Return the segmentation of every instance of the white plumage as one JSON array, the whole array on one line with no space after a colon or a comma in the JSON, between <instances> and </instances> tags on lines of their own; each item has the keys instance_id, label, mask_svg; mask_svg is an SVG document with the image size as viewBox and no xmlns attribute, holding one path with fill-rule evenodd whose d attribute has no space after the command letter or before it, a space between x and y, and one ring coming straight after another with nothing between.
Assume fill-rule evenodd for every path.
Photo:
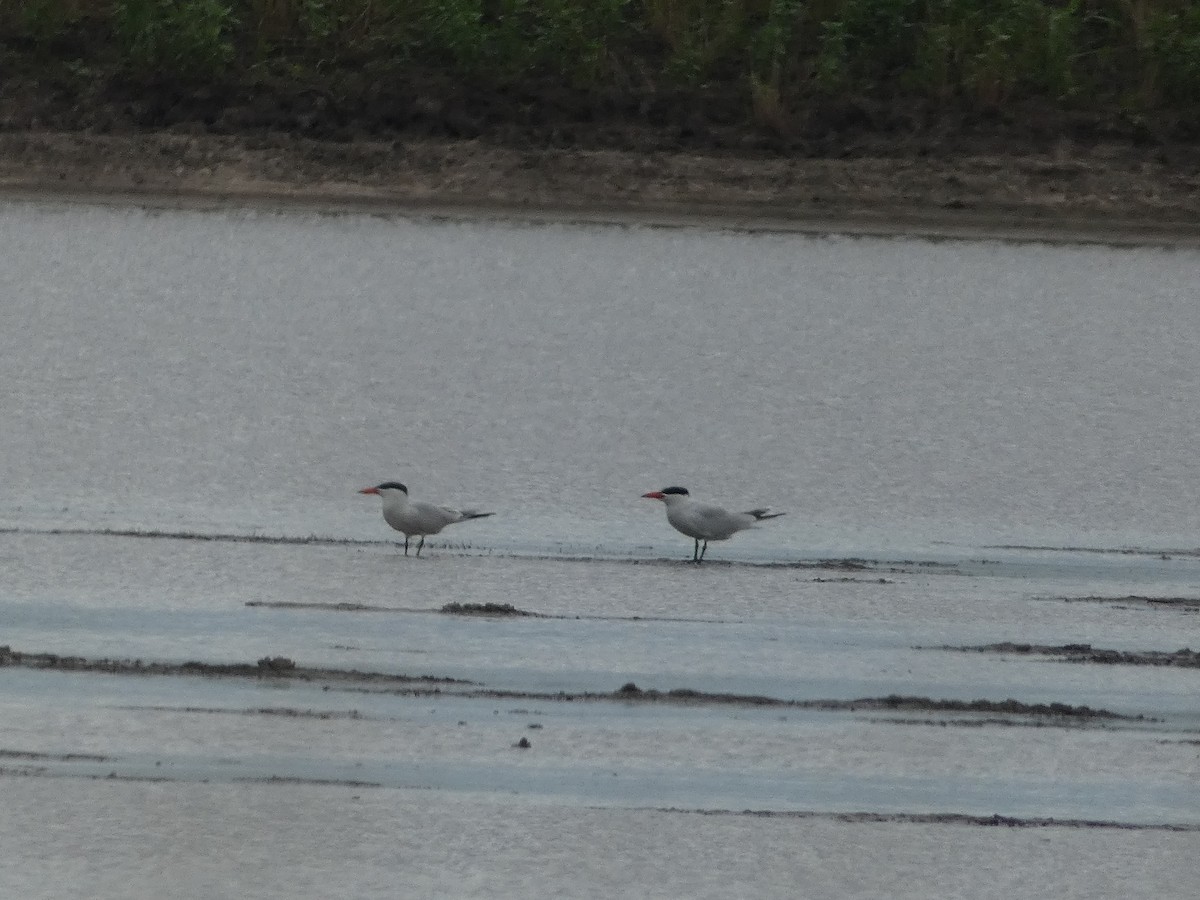
<instances>
[{"instance_id":1,"label":"white plumage","mask_svg":"<svg viewBox=\"0 0 1200 900\"><path fill-rule=\"evenodd\" d=\"M406 485L398 482L386 482L373 487L361 489L359 493L381 496L383 517L388 525L405 535L405 555L408 555L409 539L414 536L421 537L415 553L418 557L423 546L426 536L440 533L447 525L493 515L493 513L473 510L461 510L410 499Z\"/></svg>"},{"instance_id":2,"label":"white plumage","mask_svg":"<svg viewBox=\"0 0 1200 900\"><path fill-rule=\"evenodd\" d=\"M644 498L658 499L665 503L668 522L677 530L695 540L693 560L699 562L703 560L709 541L726 540L739 531L754 527L758 522L780 516L785 513L773 513L767 508L759 508L743 512L733 512L712 504L703 503L692 499L687 489L675 486L642 494Z\"/></svg>"}]
</instances>

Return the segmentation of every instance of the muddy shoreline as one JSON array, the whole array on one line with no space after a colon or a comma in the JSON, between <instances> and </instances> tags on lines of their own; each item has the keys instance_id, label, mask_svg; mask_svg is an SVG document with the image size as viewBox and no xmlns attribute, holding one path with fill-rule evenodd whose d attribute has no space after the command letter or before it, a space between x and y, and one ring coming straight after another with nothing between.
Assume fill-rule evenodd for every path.
<instances>
[{"instance_id":1,"label":"muddy shoreline","mask_svg":"<svg viewBox=\"0 0 1200 900\"><path fill-rule=\"evenodd\" d=\"M1090 596L1054 598L1066 603L1085 603L1110 604L1117 608L1125 608L1164 610L1195 614L1200 612L1200 597L1177 597L1134 595L1112 596L1094 595Z\"/></svg>"},{"instance_id":2,"label":"muddy shoreline","mask_svg":"<svg viewBox=\"0 0 1200 900\"><path fill-rule=\"evenodd\" d=\"M766 696L704 692L682 687L670 690L642 689L631 681L611 692L538 692L505 690L443 676L402 674L301 666L285 656L265 657L254 663L208 663L191 660L183 663L121 659L92 659L80 656L18 651L0 645L0 668L13 667L41 670L119 675L291 680L309 682L330 682L342 690L387 691L411 695L448 694L465 697L558 702L615 701L626 703L769 707L856 712L887 711L913 711L1033 717L1061 722L1099 720L1143 721L1145 717L1124 715L1101 709L1057 703L1025 703L1011 698L1001 701L981 699L967 701L893 695L879 698L792 700Z\"/></svg>"},{"instance_id":3,"label":"muddy shoreline","mask_svg":"<svg viewBox=\"0 0 1200 900\"><path fill-rule=\"evenodd\" d=\"M1041 152L1029 148L926 156L914 152L829 158L740 156L719 153L505 146L476 140L361 140L341 143L299 138L282 133L219 135L160 131L118 134L29 130L0 133L0 199L129 205L157 208L245 208L374 214L458 220L479 219L681 227L700 226L738 230L1200 246L1200 173L1134 146L1062 147Z\"/></svg>"},{"instance_id":4,"label":"muddy shoreline","mask_svg":"<svg viewBox=\"0 0 1200 900\"><path fill-rule=\"evenodd\" d=\"M1200 825L1174 822L1131 822L1118 820L990 815L974 815L962 813L888 812L843 812L820 810L768 810L752 809L734 810L670 807L639 807L644 810L666 814L704 817L826 821L847 824L944 825L948 826L1021 829L1068 829L1176 832L1200 832ZM61 764L89 763L101 766L123 762L119 757L81 754L58 754L0 749L0 777L83 779L97 781L160 783L184 783L187 779L164 775L118 773L115 769L105 774L61 768ZM237 778L236 783L287 786L327 786L357 789L385 790L386 784L368 780L270 775L270 776Z\"/></svg>"},{"instance_id":5,"label":"muddy shoreline","mask_svg":"<svg viewBox=\"0 0 1200 900\"><path fill-rule=\"evenodd\" d=\"M937 649L961 652L990 653L1020 656L1039 656L1070 663L1091 663L1109 665L1123 665L1200 668L1200 652L1184 648L1174 651L1126 651L1104 648L1096 648L1089 644L1039 645L1024 643L1002 642L993 644L969 646L943 646Z\"/></svg>"}]
</instances>

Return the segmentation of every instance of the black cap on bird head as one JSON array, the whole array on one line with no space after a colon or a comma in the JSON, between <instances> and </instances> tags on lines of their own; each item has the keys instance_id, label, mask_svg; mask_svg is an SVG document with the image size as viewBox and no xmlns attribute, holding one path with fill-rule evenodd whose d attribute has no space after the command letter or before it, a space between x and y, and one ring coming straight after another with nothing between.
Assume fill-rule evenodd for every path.
<instances>
[{"instance_id":1,"label":"black cap on bird head","mask_svg":"<svg viewBox=\"0 0 1200 900\"><path fill-rule=\"evenodd\" d=\"M687 496L689 495L689 491L685 488L677 486L670 486L662 489L661 493L666 494L671 494Z\"/></svg>"},{"instance_id":2,"label":"black cap on bird head","mask_svg":"<svg viewBox=\"0 0 1200 900\"><path fill-rule=\"evenodd\" d=\"M380 484L377 486L377 490L393 489L403 491L406 495L408 492L407 488L403 483L392 481Z\"/></svg>"}]
</instances>

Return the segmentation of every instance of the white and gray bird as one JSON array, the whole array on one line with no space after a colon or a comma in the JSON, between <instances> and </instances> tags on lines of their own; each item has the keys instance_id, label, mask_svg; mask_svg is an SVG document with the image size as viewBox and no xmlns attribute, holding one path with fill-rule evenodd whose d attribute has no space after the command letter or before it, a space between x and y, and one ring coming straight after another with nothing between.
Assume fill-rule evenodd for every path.
<instances>
[{"instance_id":1,"label":"white and gray bird","mask_svg":"<svg viewBox=\"0 0 1200 900\"><path fill-rule=\"evenodd\" d=\"M699 562L703 560L709 541L726 540L739 531L754 527L758 522L785 515L771 512L769 508L760 508L742 512L732 512L721 507L693 500L686 488L673 486L643 494L643 498L657 499L665 503L668 521L676 530L694 539L695 543L693 561Z\"/></svg>"},{"instance_id":2,"label":"white and gray bird","mask_svg":"<svg viewBox=\"0 0 1200 900\"><path fill-rule=\"evenodd\" d=\"M420 555L426 536L439 533L448 525L493 515L493 513L473 510L461 510L410 499L406 485L398 482L385 482L373 487L361 489L358 493L379 495L382 501L383 518L390 527L405 534L405 555L408 556L409 538L419 535L420 541L416 549L416 556Z\"/></svg>"}]
</instances>

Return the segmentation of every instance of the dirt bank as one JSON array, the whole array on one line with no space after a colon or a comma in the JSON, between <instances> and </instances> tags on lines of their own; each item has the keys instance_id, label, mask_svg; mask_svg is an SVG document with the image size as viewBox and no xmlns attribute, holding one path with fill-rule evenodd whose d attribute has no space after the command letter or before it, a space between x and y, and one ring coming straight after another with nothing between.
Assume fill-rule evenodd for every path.
<instances>
[{"instance_id":1,"label":"dirt bank","mask_svg":"<svg viewBox=\"0 0 1200 900\"><path fill-rule=\"evenodd\" d=\"M974 236L1200 245L1200 170L1161 153L1122 143L1081 149L1067 142L1055 149L923 155L918 150L890 155L870 150L841 158L732 155L726 152L511 147L477 140L416 139L324 142L277 133L230 135L160 131L114 134L23 130L0 132L0 197L23 199L51 196L95 201L208 206L243 205L565 221L608 221L670 225L699 224L791 231Z\"/></svg>"}]
</instances>

